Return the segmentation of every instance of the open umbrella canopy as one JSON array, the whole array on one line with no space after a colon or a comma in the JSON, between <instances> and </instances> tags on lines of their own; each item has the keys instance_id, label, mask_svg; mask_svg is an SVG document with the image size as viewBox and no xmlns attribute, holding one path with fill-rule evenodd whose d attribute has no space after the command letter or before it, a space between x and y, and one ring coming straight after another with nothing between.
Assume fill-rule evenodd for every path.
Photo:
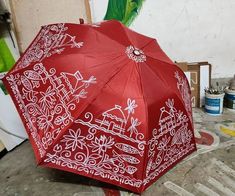
<instances>
[{"instance_id":1,"label":"open umbrella canopy","mask_svg":"<svg viewBox=\"0 0 235 196\"><path fill-rule=\"evenodd\" d=\"M5 84L15 104L27 131L36 156L37 163L41 165L65 170L113 184L140 193L186 156L196 150L193 133L192 116L189 85L184 74L165 54L154 39L139 34L129 29L116 21L112 20L92 25L80 24L56 24L43 26L33 42L4 79Z\"/></svg>"}]
</instances>

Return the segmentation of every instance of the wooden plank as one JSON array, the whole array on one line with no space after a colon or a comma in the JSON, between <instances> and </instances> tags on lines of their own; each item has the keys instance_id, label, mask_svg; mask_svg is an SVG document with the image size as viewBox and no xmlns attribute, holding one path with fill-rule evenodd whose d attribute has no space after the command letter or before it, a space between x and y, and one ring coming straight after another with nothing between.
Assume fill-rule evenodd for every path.
<instances>
[{"instance_id":1,"label":"wooden plank","mask_svg":"<svg viewBox=\"0 0 235 196\"><path fill-rule=\"evenodd\" d=\"M86 11L87 19L87 23L91 24L92 23L92 19L90 5L89 0L84 0Z\"/></svg>"},{"instance_id":2,"label":"wooden plank","mask_svg":"<svg viewBox=\"0 0 235 196\"><path fill-rule=\"evenodd\" d=\"M73 23L79 23L79 18L83 18L85 22L90 22L87 20L91 20L87 17L88 8L86 8L84 0L49 0L51 1L45 0L39 0L41 1L35 0L11 0L10 3L12 14L13 20L15 27L16 33L18 40L20 52L23 52L31 42L38 32L43 25L51 24L56 23L62 23L66 22Z\"/></svg>"}]
</instances>

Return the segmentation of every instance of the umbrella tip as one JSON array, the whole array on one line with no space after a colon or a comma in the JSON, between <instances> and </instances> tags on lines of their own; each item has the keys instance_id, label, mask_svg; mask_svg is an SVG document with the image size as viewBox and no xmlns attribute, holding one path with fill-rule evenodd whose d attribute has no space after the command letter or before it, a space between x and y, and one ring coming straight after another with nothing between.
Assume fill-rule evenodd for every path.
<instances>
[{"instance_id":1,"label":"umbrella tip","mask_svg":"<svg viewBox=\"0 0 235 196\"><path fill-rule=\"evenodd\" d=\"M84 24L84 19L83 18L79 18L79 22L80 24Z\"/></svg>"}]
</instances>

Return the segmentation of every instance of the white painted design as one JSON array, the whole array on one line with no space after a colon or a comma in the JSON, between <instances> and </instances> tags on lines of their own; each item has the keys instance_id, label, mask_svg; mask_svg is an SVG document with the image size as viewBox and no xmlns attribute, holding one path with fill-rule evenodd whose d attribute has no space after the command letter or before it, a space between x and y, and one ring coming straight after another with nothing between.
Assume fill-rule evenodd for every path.
<instances>
[{"instance_id":1,"label":"white painted design","mask_svg":"<svg viewBox=\"0 0 235 196\"><path fill-rule=\"evenodd\" d=\"M225 172L233 177L235 177L235 170L234 170L228 166L224 163L214 158L210 161L212 161L212 163L219 167L219 168Z\"/></svg>"},{"instance_id":2,"label":"white painted design","mask_svg":"<svg viewBox=\"0 0 235 196\"><path fill-rule=\"evenodd\" d=\"M181 187L170 181L168 181L164 183L164 186L174 192L178 195L183 196L193 196L195 195L191 193Z\"/></svg>"},{"instance_id":3,"label":"white painted design","mask_svg":"<svg viewBox=\"0 0 235 196\"><path fill-rule=\"evenodd\" d=\"M235 190L235 180L234 180L229 177L225 175L223 175L222 177L221 175L221 180L227 184L227 185L231 187Z\"/></svg>"},{"instance_id":4,"label":"white painted design","mask_svg":"<svg viewBox=\"0 0 235 196\"><path fill-rule=\"evenodd\" d=\"M217 189L225 194L225 195L230 196L235 196L235 193L230 190L230 189L226 187L221 183L215 179L209 176L208 181L209 183Z\"/></svg>"},{"instance_id":5,"label":"white painted design","mask_svg":"<svg viewBox=\"0 0 235 196\"><path fill-rule=\"evenodd\" d=\"M91 144L88 146L92 148L92 152L97 152L99 154L105 153L109 148L110 150L114 143L114 138L110 137L107 137L103 135L98 139L99 138L95 137L95 141L91 141Z\"/></svg>"},{"instance_id":6,"label":"white painted design","mask_svg":"<svg viewBox=\"0 0 235 196\"><path fill-rule=\"evenodd\" d=\"M136 148L130 145L122 143L116 143L115 146L116 148L126 153L133 154L139 154L142 158L144 151L140 151Z\"/></svg>"},{"instance_id":7,"label":"white painted design","mask_svg":"<svg viewBox=\"0 0 235 196\"><path fill-rule=\"evenodd\" d=\"M149 183L151 179L153 179L159 175L163 171L177 160L195 148L194 144L191 144L192 139L193 135L193 131L188 126L189 120L186 114L174 107L174 99L169 99L165 102L165 106L160 108L160 114L157 127L153 129L152 134L152 138L148 141L149 149L147 156L148 156L148 160L146 172L146 177L144 180L144 184Z\"/></svg>"},{"instance_id":8,"label":"white painted design","mask_svg":"<svg viewBox=\"0 0 235 196\"><path fill-rule=\"evenodd\" d=\"M120 105L115 105L113 108L106 110L102 113L99 118L94 118L92 113L88 112L84 115L84 119L82 118L77 119L75 122L86 126L90 128L88 129L93 129L101 131L115 135L125 139L132 142L136 142L138 145L139 150L144 150L144 144L146 143L144 140L144 135L138 131L138 127L141 123L138 119L133 116L135 110L138 106L135 101L128 98L127 103L127 108L126 106L124 110Z\"/></svg>"},{"instance_id":9,"label":"white painted design","mask_svg":"<svg viewBox=\"0 0 235 196\"><path fill-rule=\"evenodd\" d=\"M122 110L121 106L117 105L115 105L114 108L112 108L102 113L103 118L102 119L98 119L94 120L99 124L99 126L111 131L115 131L121 133L122 133L125 131L125 127L127 123L127 120Z\"/></svg>"},{"instance_id":10,"label":"white painted design","mask_svg":"<svg viewBox=\"0 0 235 196\"><path fill-rule=\"evenodd\" d=\"M125 53L127 54L128 58L138 63L143 62L147 61L146 60L146 57L143 51L131 45L127 47Z\"/></svg>"},{"instance_id":11,"label":"white painted design","mask_svg":"<svg viewBox=\"0 0 235 196\"><path fill-rule=\"evenodd\" d=\"M79 128L77 131L70 130L68 135L65 135L63 140L53 148L53 154L49 153L46 154L47 158L46 157L45 162L49 162L78 171L83 171L91 174L95 176L100 176L104 178L108 178L116 181L120 183L128 184L135 187L141 187L142 181L127 175L133 175L137 171L137 167L132 165L137 165L140 161L136 158L132 156L125 154L119 154L112 150L114 146L115 142L114 137L102 135L96 138L95 134L94 130L89 130L89 134L85 136L80 136L81 132ZM113 152L110 155L106 152ZM74 154L70 153L74 151Z\"/></svg>"},{"instance_id":12,"label":"white painted design","mask_svg":"<svg viewBox=\"0 0 235 196\"><path fill-rule=\"evenodd\" d=\"M179 91L181 94L182 98L184 102L185 107L187 111L191 116L192 112L192 108L191 101L190 90L188 84L187 79L182 76L179 75L178 71L175 72L175 77L177 80L177 87Z\"/></svg>"},{"instance_id":13,"label":"white painted design","mask_svg":"<svg viewBox=\"0 0 235 196\"><path fill-rule=\"evenodd\" d=\"M75 73L63 72L57 74L54 68L47 70L41 62L34 65L32 70L26 70L20 75L19 73L15 74L11 74L6 78L11 86L12 90L21 110L27 126L39 150L41 157L43 157L46 149L50 146L64 128L74 121L74 117L71 112L77 108L80 102L88 96L87 88L92 84L96 84L96 78L93 76L87 79L83 77L78 69ZM77 133L70 131L70 135L76 137ZM75 150L75 146L72 145L70 149ZM40 138L39 134L43 136ZM67 136L66 140L70 136Z\"/></svg>"},{"instance_id":14,"label":"white painted design","mask_svg":"<svg viewBox=\"0 0 235 196\"><path fill-rule=\"evenodd\" d=\"M60 24L50 25L42 27L42 28L38 35L32 44L27 50L23 56L17 63L15 69L14 67L14 72L22 68L26 67L31 63L37 63L42 62L43 59L47 58L56 54L61 54L65 51L67 47L72 48L80 48L83 46L83 42L77 42L76 40L76 36L71 35L67 32L68 28L62 23Z\"/></svg>"},{"instance_id":15,"label":"white painted design","mask_svg":"<svg viewBox=\"0 0 235 196\"><path fill-rule=\"evenodd\" d=\"M225 185L227 185L232 188L233 188L234 191L235 189L235 180L234 180L227 176L224 172L219 171L215 171L217 172L218 179L219 177L221 182L225 183Z\"/></svg>"},{"instance_id":16,"label":"white painted design","mask_svg":"<svg viewBox=\"0 0 235 196\"><path fill-rule=\"evenodd\" d=\"M137 170L137 168L133 166L128 165L125 169L125 170L128 174L133 175Z\"/></svg>"},{"instance_id":17,"label":"white painted design","mask_svg":"<svg viewBox=\"0 0 235 196\"><path fill-rule=\"evenodd\" d=\"M198 183L194 185L195 187L196 188L200 191L205 195L210 196L220 196L220 195L206 186L202 184Z\"/></svg>"},{"instance_id":18,"label":"white painted design","mask_svg":"<svg viewBox=\"0 0 235 196\"><path fill-rule=\"evenodd\" d=\"M118 158L122 159L127 162L131 164L135 164L135 165L140 163L140 161L136 158L133 156L125 154L119 154L113 150L114 157L120 157Z\"/></svg>"},{"instance_id":19,"label":"white painted design","mask_svg":"<svg viewBox=\"0 0 235 196\"><path fill-rule=\"evenodd\" d=\"M82 149L83 149L84 144L85 146L85 140L84 142L85 137L83 136L81 136L81 130L79 129L76 131L75 131L71 129L69 129L69 135L63 135L63 140L62 138L61 142L65 142L66 146L65 149L72 149L70 150L75 151L77 148Z\"/></svg>"},{"instance_id":20,"label":"white painted design","mask_svg":"<svg viewBox=\"0 0 235 196\"><path fill-rule=\"evenodd\" d=\"M54 163L60 166L67 167L76 171L83 171L90 174L104 178L108 178L119 183L128 184L135 187L139 187L143 184L141 179L136 179L132 176L138 171L138 168L142 168L143 160L143 154L146 142L143 134L138 130L141 123L135 116L135 111L138 107L135 100L129 98L127 101L127 106L125 107L116 104L114 107L104 110L99 116L99 118L95 118L91 112L86 112L84 116L74 121L80 127L76 130L69 129L62 139L54 148L52 153L47 153L46 156L45 162L49 162Z\"/></svg>"},{"instance_id":21,"label":"white painted design","mask_svg":"<svg viewBox=\"0 0 235 196\"><path fill-rule=\"evenodd\" d=\"M174 106L174 101L169 99L166 102L165 110L160 109L161 113L157 128L153 130L153 138L148 144L150 149L147 153L148 165L148 174L144 180L132 177L137 171L143 167L144 153L146 141L142 131L140 131L141 123L135 116L135 112L138 108L136 101L129 98L127 101L127 106L114 105L114 107L108 108L95 117L92 113L87 111L84 115L75 120L79 128L75 130L71 129L64 135L60 142L55 145L52 153L46 153L46 157L45 162L53 163L62 167L67 167L75 171L82 171L86 173L115 181L119 183L130 185L133 187L140 187L158 176L162 172L194 148L194 145L190 145L190 141L191 136L188 129L188 119L185 114L177 110ZM65 99L66 96L61 96ZM178 132L174 130L179 130Z\"/></svg>"},{"instance_id":22,"label":"white painted design","mask_svg":"<svg viewBox=\"0 0 235 196\"><path fill-rule=\"evenodd\" d=\"M62 72L58 74L54 68L47 70L42 63L38 63L30 70L25 71L22 75L18 74L10 74L7 78L17 101L25 119L26 123L39 150L41 157L46 156L44 161L48 162L77 171L81 171L112 180L118 183L126 184L135 187L139 187L148 183L186 154L194 149L194 145L190 143L191 139L190 130L188 130L188 118L183 112L174 107L174 99L168 99L165 104L160 110L160 114L158 123L153 131L151 140L147 143L141 127L142 123L135 116L135 112L138 108L136 101L129 98L126 106L116 105L103 111L97 118L92 113L87 111L84 115L75 120L75 118L70 112L77 108L80 102L88 96L87 88L96 83L96 79L93 75L86 79L78 70L74 73ZM147 166L146 179L137 179L132 176L143 166L143 153L147 144L150 150L147 153L148 164ZM61 131L69 128L58 143L54 146L51 153L46 153L45 149L51 146L61 132ZM76 130L68 127L73 123L77 123L78 127ZM39 132L44 136L39 138ZM40 90L43 86L45 90Z\"/></svg>"}]
</instances>

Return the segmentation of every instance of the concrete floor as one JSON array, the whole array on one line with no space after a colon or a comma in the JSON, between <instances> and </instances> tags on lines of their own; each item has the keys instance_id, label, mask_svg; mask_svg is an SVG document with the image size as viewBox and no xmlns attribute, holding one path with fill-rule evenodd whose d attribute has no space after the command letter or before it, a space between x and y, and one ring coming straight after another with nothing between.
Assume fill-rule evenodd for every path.
<instances>
[{"instance_id":1,"label":"concrete floor","mask_svg":"<svg viewBox=\"0 0 235 196\"><path fill-rule=\"evenodd\" d=\"M235 130L235 113L226 110L222 116L216 117L209 116L199 109L194 109L194 120L195 126L198 132L196 133L198 146L198 151L191 155L167 173L145 191L142 195L145 196L181 195L190 196L196 195L200 196L207 195L226 195L231 196L235 195L235 138L232 131ZM0 196L8 195L19 196L48 196L89 196L87 195L102 196L135 195L135 194L121 190L109 185L74 174L53 169L36 166L32 149L28 141L26 141L11 152L4 156L0 161Z\"/></svg>"}]
</instances>

